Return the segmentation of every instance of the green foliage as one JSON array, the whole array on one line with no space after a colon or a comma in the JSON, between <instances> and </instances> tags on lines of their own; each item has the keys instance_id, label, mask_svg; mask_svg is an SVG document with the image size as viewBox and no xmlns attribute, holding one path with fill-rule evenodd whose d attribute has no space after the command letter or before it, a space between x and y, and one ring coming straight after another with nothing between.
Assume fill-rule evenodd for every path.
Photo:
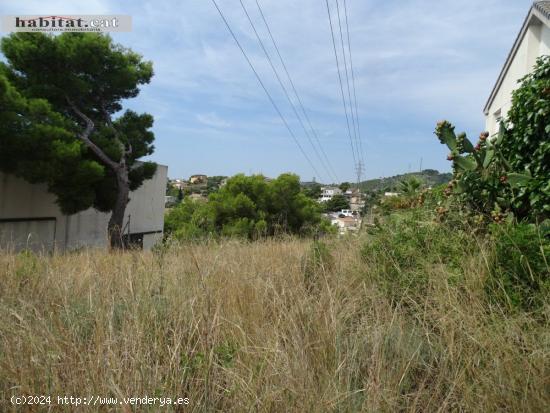
<instances>
[{"instance_id":1,"label":"green foliage","mask_svg":"<svg viewBox=\"0 0 550 413\"><path fill-rule=\"evenodd\" d=\"M503 127L497 140L488 140L488 134L482 134L476 146L471 143L463 132L456 136L454 127L447 120L438 123L435 133L442 144L446 144L451 151L448 158L453 164L453 179L449 184L445 194L454 196L458 201L477 213L488 214L494 211L510 211L514 194L506 177L506 162L500 151L501 138L505 132Z\"/></svg>"},{"instance_id":2,"label":"green foliage","mask_svg":"<svg viewBox=\"0 0 550 413\"><path fill-rule=\"evenodd\" d=\"M314 183L304 189L304 191L305 195L314 200L316 200L320 198L322 192L322 188L320 184L316 183Z\"/></svg>"},{"instance_id":3,"label":"green foliage","mask_svg":"<svg viewBox=\"0 0 550 413\"><path fill-rule=\"evenodd\" d=\"M398 210L403 210L412 208L416 206L414 198L410 196L406 195L400 195L394 196L384 197L380 199L379 204L380 209L383 214L389 214Z\"/></svg>"},{"instance_id":4,"label":"green foliage","mask_svg":"<svg viewBox=\"0 0 550 413\"><path fill-rule=\"evenodd\" d=\"M406 295L423 296L428 280L427 268L437 265L444 265L447 269L448 278L450 282L456 282L462 275L461 264L465 255L470 254L474 250L476 243L471 234L459 227L453 227L434 222L432 213L426 208L419 208L396 214L392 214L385 219L383 224L369 230L369 235L362 251L363 258L368 260L369 268L375 268L374 274L378 274L380 283L385 289L387 294L394 300L402 300Z\"/></svg>"},{"instance_id":5,"label":"green foliage","mask_svg":"<svg viewBox=\"0 0 550 413\"><path fill-rule=\"evenodd\" d=\"M474 146L463 133L456 135L453 127L447 120L438 123L435 133L441 142L450 149L449 160L453 162L453 178L447 190L447 195L452 195L462 204L476 213L492 216L495 221L500 222L504 220L505 214L512 213L519 219L540 220L550 217L550 57L546 56L538 60L533 72L521 80L522 84L513 94L513 104L508 116L508 123L503 123L497 136L489 138L488 133L481 134L478 143Z\"/></svg>"},{"instance_id":6,"label":"green foliage","mask_svg":"<svg viewBox=\"0 0 550 413\"><path fill-rule=\"evenodd\" d=\"M348 182L344 182L339 185L339 189L343 192L346 192L350 187L351 189L351 184Z\"/></svg>"},{"instance_id":7,"label":"green foliage","mask_svg":"<svg viewBox=\"0 0 550 413\"><path fill-rule=\"evenodd\" d=\"M2 38L0 46L8 64L0 64L0 117L2 124L0 135L0 170L17 175L32 183L47 182L49 191L56 195L57 201L64 213L71 214L92 206L101 211L111 211L117 197L118 186L114 168L79 138L85 133L87 125L75 108L89 118L93 125L89 138L109 160L117 164L124 157L128 175L128 187L133 191L154 174L157 165L150 163L138 164L136 160L153 152L152 115L127 111L111 123L111 116L122 109L122 100L137 96L140 85L150 82L153 72L151 63L142 60L141 56L113 42L110 37L95 33L64 33L56 36L39 33L16 33Z\"/></svg>"},{"instance_id":8,"label":"green foliage","mask_svg":"<svg viewBox=\"0 0 550 413\"><path fill-rule=\"evenodd\" d=\"M215 192L219 189L223 180L227 178L226 176L211 176L213 177L208 177L207 186L206 190L208 194Z\"/></svg>"},{"instance_id":9,"label":"green foliage","mask_svg":"<svg viewBox=\"0 0 550 413\"><path fill-rule=\"evenodd\" d=\"M0 72L0 153L0 171L13 174L34 183L45 182L51 192L58 192L58 202L69 210L82 209L90 205L95 200L94 187L105 178L105 170L96 160L86 157L86 151L80 142L74 139L74 127L69 120L54 110L45 99L27 98L18 92L5 75ZM82 180L88 185L79 185Z\"/></svg>"},{"instance_id":10,"label":"green foliage","mask_svg":"<svg viewBox=\"0 0 550 413\"><path fill-rule=\"evenodd\" d=\"M510 180L515 179L515 183L518 188L514 201L514 209L523 214L529 213L544 218L550 217L550 55L539 58L533 72L528 75L521 80L521 87L513 92L512 106L508 114L508 128L502 139L501 151L510 164L510 171L521 174L517 176L508 176Z\"/></svg>"},{"instance_id":11,"label":"green foliage","mask_svg":"<svg viewBox=\"0 0 550 413\"><path fill-rule=\"evenodd\" d=\"M419 192L420 189L422 185L422 181L418 178L414 176L400 182L399 184L399 188L400 192L406 195L410 196L414 195Z\"/></svg>"},{"instance_id":12,"label":"green foliage","mask_svg":"<svg viewBox=\"0 0 550 413\"><path fill-rule=\"evenodd\" d=\"M500 304L514 309L535 310L541 307L547 299L550 289L550 231L546 230L546 234L542 233L542 228L532 224L519 224L515 225L493 225L491 229L495 244L495 253L491 265L491 271L486 283L486 290L491 300Z\"/></svg>"},{"instance_id":13,"label":"green foliage","mask_svg":"<svg viewBox=\"0 0 550 413\"><path fill-rule=\"evenodd\" d=\"M449 182L452 178L452 174L448 173L441 173L436 170L430 169L426 169L421 172L408 173L384 178L368 180L360 183L360 188L364 193L375 192L390 192L398 189L399 183L410 178L415 178L419 179L427 186L435 186Z\"/></svg>"},{"instance_id":14,"label":"green foliage","mask_svg":"<svg viewBox=\"0 0 550 413\"><path fill-rule=\"evenodd\" d=\"M307 235L319 231L327 229L331 226L322 220L318 205L301 191L299 180L296 175L284 174L268 183L262 175L247 176L240 174L229 179L226 185L208 196L208 202L194 202L187 199L167 214L165 221L165 232L179 239L188 239L209 236L233 236L253 239L260 237L286 233Z\"/></svg>"},{"instance_id":15,"label":"green foliage","mask_svg":"<svg viewBox=\"0 0 550 413\"><path fill-rule=\"evenodd\" d=\"M333 196L330 200L326 201L324 204L325 211L330 212L336 212L340 211L344 209L348 209L350 208L350 204L348 199L343 195L338 194Z\"/></svg>"},{"instance_id":16,"label":"green foliage","mask_svg":"<svg viewBox=\"0 0 550 413\"><path fill-rule=\"evenodd\" d=\"M166 184L166 190L165 195L168 196L172 196L177 197L179 192L178 188L172 185L169 180L168 180Z\"/></svg>"}]
</instances>

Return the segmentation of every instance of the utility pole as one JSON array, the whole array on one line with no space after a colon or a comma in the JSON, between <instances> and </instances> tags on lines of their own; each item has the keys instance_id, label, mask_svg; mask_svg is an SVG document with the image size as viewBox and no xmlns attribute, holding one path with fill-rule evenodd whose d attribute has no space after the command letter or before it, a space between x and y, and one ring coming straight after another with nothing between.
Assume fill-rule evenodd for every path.
<instances>
[{"instance_id":1,"label":"utility pole","mask_svg":"<svg viewBox=\"0 0 550 413\"><path fill-rule=\"evenodd\" d=\"M422 165L423 159L421 156L420 161L420 174L422 171Z\"/></svg>"},{"instance_id":2,"label":"utility pole","mask_svg":"<svg viewBox=\"0 0 550 413\"><path fill-rule=\"evenodd\" d=\"M356 166L357 186L357 200L360 210L359 208L360 223L359 228L361 231L363 224L363 218L360 216L362 212L362 208L361 205L363 205L363 197L360 190L360 184L364 169L364 166L361 160L359 160Z\"/></svg>"},{"instance_id":3,"label":"utility pole","mask_svg":"<svg viewBox=\"0 0 550 413\"><path fill-rule=\"evenodd\" d=\"M359 160L356 166L357 185L357 188L359 188L359 184L360 184L364 168L363 164L361 160Z\"/></svg>"}]
</instances>

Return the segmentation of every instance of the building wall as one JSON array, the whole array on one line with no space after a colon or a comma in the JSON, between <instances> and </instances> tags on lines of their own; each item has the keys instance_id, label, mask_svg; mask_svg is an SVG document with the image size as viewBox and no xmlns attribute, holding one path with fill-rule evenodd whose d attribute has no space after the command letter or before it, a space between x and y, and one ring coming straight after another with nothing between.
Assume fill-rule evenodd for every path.
<instances>
[{"instance_id":1,"label":"building wall","mask_svg":"<svg viewBox=\"0 0 550 413\"><path fill-rule=\"evenodd\" d=\"M499 127L499 118L505 118L511 107L512 93L518 86L518 80L531 72L539 56L550 54L550 28L544 24L536 17L532 16L528 29L522 39L499 89L486 115L486 130L492 135L498 133Z\"/></svg>"},{"instance_id":2,"label":"building wall","mask_svg":"<svg viewBox=\"0 0 550 413\"><path fill-rule=\"evenodd\" d=\"M63 215L55 202L55 196L49 193L45 184L31 184L12 175L0 174L0 248L13 248L17 250L26 248L51 251L54 247L60 250L73 249L84 247L107 247L107 225L110 214L96 211L92 208L70 216ZM124 224L129 223L129 232L132 234L143 233L143 247L151 247L156 239L162 236L164 217L164 202L167 174L167 166L159 165L153 178L144 182L140 188L130 194L130 201L126 209Z\"/></svg>"}]
</instances>

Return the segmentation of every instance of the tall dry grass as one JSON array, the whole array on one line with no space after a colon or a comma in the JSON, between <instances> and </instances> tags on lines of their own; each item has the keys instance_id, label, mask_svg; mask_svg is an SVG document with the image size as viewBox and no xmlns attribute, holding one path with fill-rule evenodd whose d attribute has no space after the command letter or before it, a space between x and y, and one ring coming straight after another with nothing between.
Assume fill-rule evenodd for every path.
<instances>
[{"instance_id":1,"label":"tall dry grass","mask_svg":"<svg viewBox=\"0 0 550 413\"><path fill-rule=\"evenodd\" d=\"M360 256L361 239L328 241L329 256L311 254L311 242L292 239L251 243L234 241L176 246L153 253L133 252L113 254L89 250L49 257L0 253L0 411L47 411L47 407L15 407L9 401L11 395L138 396L189 397L190 405L181 407L137 406L133 408L106 406L88 408L69 406L56 407L51 411L259 411L263 412L444 411L546 411L550 405L549 352L550 332L547 325L524 313L506 315L485 304L481 285L486 269L483 253L465 258L462 264L466 277L460 285L451 284L445 267L434 265L424 268L429 281L424 294L392 301L374 276L376 257Z\"/></svg>"}]
</instances>

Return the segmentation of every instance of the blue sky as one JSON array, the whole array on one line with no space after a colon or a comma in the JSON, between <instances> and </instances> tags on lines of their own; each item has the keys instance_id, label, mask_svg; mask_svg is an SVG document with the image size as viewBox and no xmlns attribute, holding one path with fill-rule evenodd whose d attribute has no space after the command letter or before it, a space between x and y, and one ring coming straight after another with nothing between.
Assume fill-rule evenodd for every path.
<instances>
[{"instance_id":1,"label":"blue sky","mask_svg":"<svg viewBox=\"0 0 550 413\"><path fill-rule=\"evenodd\" d=\"M127 102L127 107L153 114L155 118L156 151L151 159L169 166L169 177L187 177L192 174L231 175L240 172L273 176L289 171L297 173L305 180L328 181L271 70L260 48L238 0L217 0L220 6L284 115L321 175L315 174L300 152L258 83L210 0L167 0L145 1L88 0L81 2L58 0L1 0L0 14L125 14L133 16L133 32L113 34L116 41L140 53L154 62L155 76L136 99ZM366 178L386 176L418 169L422 157L423 167L447 171L446 149L439 144L433 133L437 120L448 119L475 138L484 127L482 109L531 4L532 0L406 0L392 1L370 0L347 0L361 132L365 153ZM339 180L354 180L354 168L338 81L326 8L325 0L259 0L298 91ZM243 0L266 44L270 44L254 0Z\"/></svg>"}]
</instances>

